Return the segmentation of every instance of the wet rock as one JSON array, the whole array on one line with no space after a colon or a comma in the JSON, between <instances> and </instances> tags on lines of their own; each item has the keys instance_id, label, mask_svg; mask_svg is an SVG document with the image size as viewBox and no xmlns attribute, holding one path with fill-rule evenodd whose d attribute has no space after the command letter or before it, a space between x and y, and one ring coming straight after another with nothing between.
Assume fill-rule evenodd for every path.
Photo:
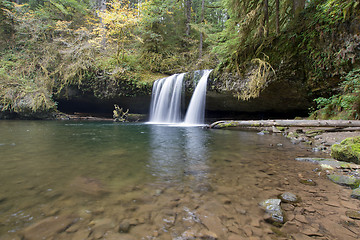
<instances>
[{"instance_id":1,"label":"wet rock","mask_svg":"<svg viewBox=\"0 0 360 240\"><path fill-rule=\"evenodd\" d=\"M210 213L204 212L202 212L199 216L201 223L206 226L207 229L212 232L216 234L216 236L220 238L221 239L224 237L225 233L223 226L220 219L216 216Z\"/></svg>"},{"instance_id":2,"label":"wet rock","mask_svg":"<svg viewBox=\"0 0 360 240\"><path fill-rule=\"evenodd\" d=\"M292 239L297 240L310 240L314 239L302 233L296 233L291 235Z\"/></svg>"},{"instance_id":3,"label":"wet rock","mask_svg":"<svg viewBox=\"0 0 360 240\"><path fill-rule=\"evenodd\" d=\"M42 220L36 223L31 225L23 230L22 234L24 239L27 240L31 240L46 239L51 237L56 234L60 233L64 231L76 221L76 218L68 216L58 216L54 217L49 217Z\"/></svg>"},{"instance_id":4,"label":"wet rock","mask_svg":"<svg viewBox=\"0 0 360 240\"><path fill-rule=\"evenodd\" d=\"M305 185L314 186L318 185L317 184L316 182L311 179L299 179L299 182Z\"/></svg>"},{"instance_id":5,"label":"wet rock","mask_svg":"<svg viewBox=\"0 0 360 240\"><path fill-rule=\"evenodd\" d=\"M125 221L124 221L119 225L118 230L118 232L121 233L128 233L130 229L131 226L129 222Z\"/></svg>"},{"instance_id":6,"label":"wet rock","mask_svg":"<svg viewBox=\"0 0 360 240\"><path fill-rule=\"evenodd\" d=\"M72 240L81 240L88 239L89 236L91 232L89 229L84 229L80 230L74 233L71 239Z\"/></svg>"},{"instance_id":7,"label":"wet rock","mask_svg":"<svg viewBox=\"0 0 360 240\"><path fill-rule=\"evenodd\" d=\"M344 139L340 144L336 144L332 145L331 150L331 156L336 159L348 162L360 163L360 136L356 137Z\"/></svg>"},{"instance_id":8,"label":"wet rock","mask_svg":"<svg viewBox=\"0 0 360 240\"><path fill-rule=\"evenodd\" d=\"M324 170L333 170L335 169L331 166L327 164L320 164L321 169Z\"/></svg>"},{"instance_id":9,"label":"wet rock","mask_svg":"<svg viewBox=\"0 0 360 240\"><path fill-rule=\"evenodd\" d=\"M103 237L102 239L111 240L137 240L139 239L135 237L130 234L123 234L112 232L107 232Z\"/></svg>"},{"instance_id":10,"label":"wet rock","mask_svg":"<svg viewBox=\"0 0 360 240\"><path fill-rule=\"evenodd\" d=\"M269 134L269 131L264 130L262 131L257 133L258 135L262 135Z\"/></svg>"},{"instance_id":11,"label":"wet rock","mask_svg":"<svg viewBox=\"0 0 360 240\"><path fill-rule=\"evenodd\" d=\"M214 190L212 186L210 185L212 184L206 183L199 183L201 184L197 184L194 189L195 192L200 193L213 192Z\"/></svg>"},{"instance_id":12,"label":"wet rock","mask_svg":"<svg viewBox=\"0 0 360 240\"><path fill-rule=\"evenodd\" d=\"M344 175L331 174L327 176L329 177L328 178L335 183L340 184L338 185L348 186L352 188L355 188L359 186L360 180L360 179L357 178L352 176Z\"/></svg>"},{"instance_id":13,"label":"wet rock","mask_svg":"<svg viewBox=\"0 0 360 240\"><path fill-rule=\"evenodd\" d=\"M188 230L188 231L183 232L181 236L181 239L186 240L191 240L196 238L196 232L192 230Z\"/></svg>"},{"instance_id":14,"label":"wet rock","mask_svg":"<svg viewBox=\"0 0 360 240\"><path fill-rule=\"evenodd\" d=\"M228 238L228 240L244 240L247 239L243 237L235 234L231 234Z\"/></svg>"},{"instance_id":15,"label":"wet rock","mask_svg":"<svg viewBox=\"0 0 360 240\"><path fill-rule=\"evenodd\" d=\"M299 232L299 228L297 226L295 222L291 222L289 221L287 222L282 226L280 230L281 230L281 232L288 234L295 233Z\"/></svg>"},{"instance_id":16,"label":"wet rock","mask_svg":"<svg viewBox=\"0 0 360 240\"><path fill-rule=\"evenodd\" d=\"M346 216L352 219L355 219L360 220L360 211L348 210L350 211L347 211L345 212Z\"/></svg>"},{"instance_id":17,"label":"wet rock","mask_svg":"<svg viewBox=\"0 0 360 240\"><path fill-rule=\"evenodd\" d=\"M201 239L202 240L217 240L218 238L216 234L210 231L203 229L197 234L197 237Z\"/></svg>"},{"instance_id":18,"label":"wet rock","mask_svg":"<svg viewBox=\"0 0 360 240\"><path fill-rule=\"evenodd\" d=\"M285 221L283 212L280 205L281 201L280 199L268 199L259 203L259 204L265 211L267 213L271 216L265 220L269 221L267 222L274 223L283 224Z\"/></svg>"},{"instance_id":19,"label":"wet rock","mask_svg":"<svg viewBox=\"0 0 360 240\"><path fill-rule=\"evenodd\" d=\"M292 193L288 192L286 192L278 196L279 200L280 198L282 202L287 203L296 203L300 201L300 198L296 195Z\"/></svg>"},{"instance_id":20,"label":"wet rock","mask_svg":"<svg viewBox=\"0 0 360 240\"><path fill-rule=\"evenodd\" d=\"M360 186L359 188L353 189L351 196L353 198L360 199Z\"/></svg>"},{"instance_id":21,"label":"wet rock","mask_svg":"<svg viewBox=\"0 0 360 240\"><path fill-rule=\"evenodd\" d=\"M305 216L300 214L299 214L295 216L295 220L296 220L302 223L307 224L308 222Z\"/></svg>"},{"instance_id":22,"label":"wet rock","mask_svg":"<svg viewBox=\"0 0 360 240\"><path fill-rule=\"evenodd\" d=\"M79 177L75 178L71 185L77 192L80 192L89 195L93 196L98 197L102 196L108 193L110 193L109 192L101 182L100 180L92 178L84 177Z\"/></svg>"},{"instance_id":23,"label":"wet rock","mask_svg":"<svg viewBox=\"0 0 360 240\"><path fill-rule=\"evenodd\" d=\"M0 203L2 203L6 201L8 199L6 197L0 196Z\"/></svg>"},{"instance_id":24,"label":"wet rock","mask_svg":"<svg viewBox=\"0 0 360 240\"><path fill-rule=\"evenodd\" d=\"M102 219L97 219L90 222L89 225L91 227L92 231L92 235L95 239L99 239L103 237L107 231L112 230L115 228L115 224L113 220L111 219L106 218Z\"/></svg>"}]
</instances>

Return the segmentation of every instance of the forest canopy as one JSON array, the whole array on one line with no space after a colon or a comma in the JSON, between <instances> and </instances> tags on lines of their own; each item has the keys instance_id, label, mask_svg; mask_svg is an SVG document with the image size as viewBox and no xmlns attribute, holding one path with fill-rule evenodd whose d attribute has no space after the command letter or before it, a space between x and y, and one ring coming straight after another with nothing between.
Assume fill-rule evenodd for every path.
<instances>
[{"instance_id":1,"label":"forest canopy","mask_svg":"<svg viewBox=\"0 0 360 240\"><path fill-rule=\"evenodd\" d=\"M180 0L107 0L18 0L14 1L0 0L0 110L18 112L25 111L19 99L28 98L33 102L29 111L46 111L57 108L52 98L70 84L85 88L91 88L96 96L96 86L106 79L106 84L118 84L122 81L129 81L135 87L147 92L152 81L164 75L201 69L216 68L220 71L227 71L241 73L250 64L258 63L275 71L284 56L295 56L302 60L308 80L314 88L319 88L335 77L340 82L352 80L352 88L343 85L337 96L342 99L335 103L335 97L325 96L318 101L320 108L333 103L332 111L342 104L354 112L350 117L359 117L355 104L359 103L358 93L359 89L359 57L356 52L360 39L355 37L348 41L346 45L336 43L336 36L353 22L359 22L359 2L354 0ZM350 95L354 97L348 97L345 104L342 95ZM359 32L353 32L353 36L359 36Z\"/></svg>"}]
</instances>

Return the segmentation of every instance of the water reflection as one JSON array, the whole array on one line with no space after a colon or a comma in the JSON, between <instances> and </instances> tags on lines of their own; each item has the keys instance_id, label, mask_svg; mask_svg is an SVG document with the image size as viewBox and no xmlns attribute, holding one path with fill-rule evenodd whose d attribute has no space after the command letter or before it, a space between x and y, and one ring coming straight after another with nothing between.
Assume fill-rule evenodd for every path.
<instances>
[{"instance_id":1,"label":"water reflection","mask_svg":"<svg viewBox=\"0 0 360 240\"><path fill-rule=\"evenodd\" d=\"M151 141L149 167L151 168L152 174L164 180L171 181L179 181L186 177L190 176L197 180L203 179L208 171L207 161L208 157L207 140L208 140L206 131L196 127L188 127L186 128L182 127L159 125L150 125L150 135Z\"/></svg>"}]
</instances>

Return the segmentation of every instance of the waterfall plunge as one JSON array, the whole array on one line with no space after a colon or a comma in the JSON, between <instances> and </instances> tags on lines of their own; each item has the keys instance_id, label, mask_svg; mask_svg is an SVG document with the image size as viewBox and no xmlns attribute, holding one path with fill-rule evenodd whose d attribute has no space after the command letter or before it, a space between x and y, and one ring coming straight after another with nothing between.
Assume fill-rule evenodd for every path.
<instances>
[{"instance_id":1,"label":"waterfall plunge","mask_svg":"<svg viewBox=\"0 0 360 240\"><path fill-rule=\"evenodd\" d=\"M151 102L150 111L150 123L177 123L181 121L181 96L182 90L183 80L185 73L181 74L176 74L169 77L158 80L154 83Z\"/></svg>"},{"instance_id":2,"label":"waterfall plunge","mask_svg":"<svg viewBox=\"0 0 360 240\"><path fill-rule=\"evenodd\" d=\"M206 101L207 80L211 71L212 70L205 70L195 89L195 90L189 104L187 112L185 118L184 124L196 125L200 124L204 124L205 107Z\"/></svg>"},{"instance_id":3,"label":"waterfall plunge","mask_svg":"<svg viewBox=\"0 0 360 240\"><path fill-rule=\"evenodd\" d=\"M150 123L172 124L181 123L181 98L183 90L182 88L183 84L184 73L180 74L176 74L169 77L158 80L154 83L150 111ZM204 118L206 94L207 80L211 70L205 70L195 89L188 108L183 125L200 125L204 123Z\"/></svg>"}]
</instances>

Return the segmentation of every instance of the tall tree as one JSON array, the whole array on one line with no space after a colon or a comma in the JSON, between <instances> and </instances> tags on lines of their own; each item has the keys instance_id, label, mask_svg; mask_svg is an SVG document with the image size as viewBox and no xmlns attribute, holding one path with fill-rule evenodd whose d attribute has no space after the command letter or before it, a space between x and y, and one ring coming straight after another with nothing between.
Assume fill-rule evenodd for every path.
<instances>
[{"instance_id":1,"label":"tall tree","mask_svg":"<svg viewBox=\"0 0 360 240\"><path fill-rule=\"evenodd\" d=\"M185 7L186 23L186 30L185 34L188 36L190 36L190 28L191 18L191 14L192 0L186 0L185 3Z\"/></svg>"},{"instance_id":2,"label":"tall tree","mask_svg":"<svg viewBox=\"0 0 360 240\"><path fill-rule=\"evenodd\" d=\"M267 37L269 34L269 7L268 0L264 0L264 10L263 23L265 34L263 34Z\"/></svg>"},{"instance_id":3,"label":"tall tree","mask_svg":"<svg viewBox=\"0 0 360 240\"><path fill-rule=\"evenodd\" d=\"M276 34L280 34L280 5L279 0L275 0L275 19L276 23L275 21L276 29Z\"/></svg>"},{"instance_id":4,"label":"tall tree","mask_svg":"<svg viewBox=\"0 0 360 240\"><path fill-rule=\"evenodd\" d=\"M200 30L200 34L199 51L199 59L203 58L202 57L203 47L203 25ZM201 7L201 15L200 22L202 26L204 22L205 3L205 0L202 0Z\"/></svg>"},{"instance_id":5,"label":"tall tree","mask_svg":"<svg viewBox=\"0 0 360 240\"><path fill-rule=\"evenodd\" d=\"M307 0L293 0L293 14L296 19L297 17L302 10L303 10L305 6L305 1Z\"/></svg>"}]
</instances>

